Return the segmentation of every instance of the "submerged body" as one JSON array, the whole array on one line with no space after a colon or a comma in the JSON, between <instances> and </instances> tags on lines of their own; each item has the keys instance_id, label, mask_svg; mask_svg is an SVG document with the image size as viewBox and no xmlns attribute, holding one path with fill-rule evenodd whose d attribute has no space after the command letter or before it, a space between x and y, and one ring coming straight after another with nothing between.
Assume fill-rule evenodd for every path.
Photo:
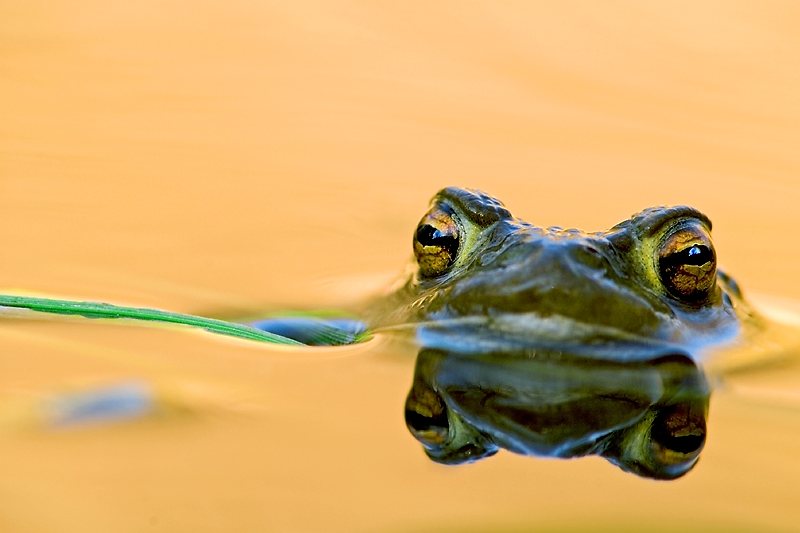
<instances>
[{"instance_id":1,"label":"submerged body","mask_svg":"<svg viewBox=\"0 0 800 533\"><path fill-rule=\"evenodd\" d=\"M689 206L650 208L604 232L538 228L514 217L499 201L480 192L449 187L437 193L414 235L415 265L404 283L370 313L371 327L380 330L412 331L420 348L413 384L406 403L406 425L434 461L453 465L493 455L500 447L531 456L574 457L597 453L626 470L648 477L674 479L694 467L704 444L710 390L701 364L713 350L737 341L750 329L758 329L761 321L743 299L736 282L717 268L708 218Z\"/></svg>"}]
</instances>

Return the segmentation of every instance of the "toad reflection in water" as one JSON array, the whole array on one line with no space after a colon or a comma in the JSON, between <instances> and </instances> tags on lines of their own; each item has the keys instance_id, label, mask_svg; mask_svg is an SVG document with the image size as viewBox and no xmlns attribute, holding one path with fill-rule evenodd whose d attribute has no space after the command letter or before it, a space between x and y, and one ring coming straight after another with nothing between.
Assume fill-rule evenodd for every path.
<instances>
[{"instance_id":1,"label":"toad reflection in water","mask_svg":"<svg viewBox=\"0 0 800 533\"><path fill-rule=\"evenodd\" d=\"M448 187L437 194L414 234L415 267L403 284L372 312L370 325L377 329L412 330L421 347L413 386L406 404L406 424L434 461L459 464L489 455L501 447L520 453L560 457L600 454L629 472L657 478L675 478L687 472L695 463L704 444L709 390L700 366L714 350L732 344L761 328L761 321L743 299L736 282L718 269L707 217L690 207L650 208L604 232L590 234L577 230L541 229L513 217L500 201L476 191Z\"/></svg>"},{"instance_id":2,"label":"toad reflection in water","mask_svg":"<svg viewBox=\"0 0 800 533\"><path fill-rule=\"evenodd\" d=\"M406 422L410 431L422 444L431 460L445 464L461 464L492 455L500 448L527 455L567 458L596 454L605 457L625 470L647 477L673 479L684 474L694 466L705 442L709 391L704 375L690 358L678 355L643 361L616 362L539 351L499 352L467 355L438 349L423 349L418 356L413 384L406 403Z\"/></svg>"}]
</instances>

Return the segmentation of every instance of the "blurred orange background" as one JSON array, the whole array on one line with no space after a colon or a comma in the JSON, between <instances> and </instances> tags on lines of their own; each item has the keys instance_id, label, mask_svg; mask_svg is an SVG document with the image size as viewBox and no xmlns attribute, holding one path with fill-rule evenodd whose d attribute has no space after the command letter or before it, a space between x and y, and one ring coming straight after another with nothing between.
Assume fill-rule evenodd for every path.
<instances>
[{"instance_id":1,"label":"blurred orange background","mask_svg":"<svg viewBox=\"0 0 800 533\"><path fill-rule=\"evenodd\" d=\"M481 189L502 199L514 214L533 223L602 230L653 204L691 204L712 217L719 261L749 291L799 299L800 152L800 4L792 2L211 2L10 1L0 6L0 266L2 288L224 316L289 309L347 308L385 284L409 261L411 232L435 191L448 184ZM562 530L602 527L771 530L796 530L799 409L770 409L721 394L714 400L708 445L697 470L676 483L654 483L621 473L601 460L546 461L503 455L455 470L431 464L403 427L402 404L413 372L413 350L380 339L365 347L289 352L177 331L90 323L5 321L0 329L0 408L0 523L5 531L252 531L386 531L547 527ZM60 388L140 378L191 415L55 433L36 428L28 411L41 398Z\"/></svg>"}]
</instances>

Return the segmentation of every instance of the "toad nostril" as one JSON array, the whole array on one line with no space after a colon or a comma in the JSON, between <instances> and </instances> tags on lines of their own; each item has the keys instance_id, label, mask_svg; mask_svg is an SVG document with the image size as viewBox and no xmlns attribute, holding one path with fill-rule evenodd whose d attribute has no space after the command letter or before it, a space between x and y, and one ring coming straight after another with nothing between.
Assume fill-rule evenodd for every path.
<instances>
[{"instance_id":1,"label":"toad nostril","mask_svg":"<svg viewBox=\"0 0 800 533\"><path fill-rule=\"evenodd\" d=\"M589 244L583 244L573 248L571 255L573 259L580 263L593 269L605 270L607 262L605 258L598 248Z\"/></svg>"}]
</instances>

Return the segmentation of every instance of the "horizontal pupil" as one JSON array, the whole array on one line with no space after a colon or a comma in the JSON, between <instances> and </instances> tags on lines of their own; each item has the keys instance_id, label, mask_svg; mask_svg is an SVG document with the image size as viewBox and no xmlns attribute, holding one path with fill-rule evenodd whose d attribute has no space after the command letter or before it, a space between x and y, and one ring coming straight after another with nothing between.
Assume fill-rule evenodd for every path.
<instances>
[{"instance_id":1,"label":"horizontal pupil","mask_svg":"<svg viewBox=\"0 0 800 533\"><path fill-rule=\"evenodd\" d=\"M665 257L660 260L660 267L663 278L670 276L669 272L676 268L687 265L700 266L713 261L713 253L709 247L702 245L695 245L679 252L676 252Z\"/></svg>"},{"instance_id":2,"label":"horizontal pupil","mask_svg":"<svg viewBox=\"0 0 800 533\"><path fill-rule=\"evenodd\" d=\"M418 242L424 246L447 246L449 241L454 241L456 237L444 234L442 232L430 225L424 225L419 228L416 235Z\"/></svg>"},{"instance_id":3,"label":"horizontal pupil","mask_svg":"<svg viewBox=\"0 0 800 533\"><path fill-rule=\"evenodd\" d=\"M446 411L437 415L429 417L412 410L406 410L405 415L407 425L417 431L427 431L433 429L437 429L441 428L446 430L449 425Z\"/></svg>"},{"instance_id":4,"label":"horizontal pupil","mask_svg":"<svg viewBox=\"0 0 800 533\"><path fill-rule=\"evenodd\" d=\"M707 246L700 245L696 245L673 255L674 263L699 266L713 260L713 255L711 251Z\"/></svg>"}]
</instances>

